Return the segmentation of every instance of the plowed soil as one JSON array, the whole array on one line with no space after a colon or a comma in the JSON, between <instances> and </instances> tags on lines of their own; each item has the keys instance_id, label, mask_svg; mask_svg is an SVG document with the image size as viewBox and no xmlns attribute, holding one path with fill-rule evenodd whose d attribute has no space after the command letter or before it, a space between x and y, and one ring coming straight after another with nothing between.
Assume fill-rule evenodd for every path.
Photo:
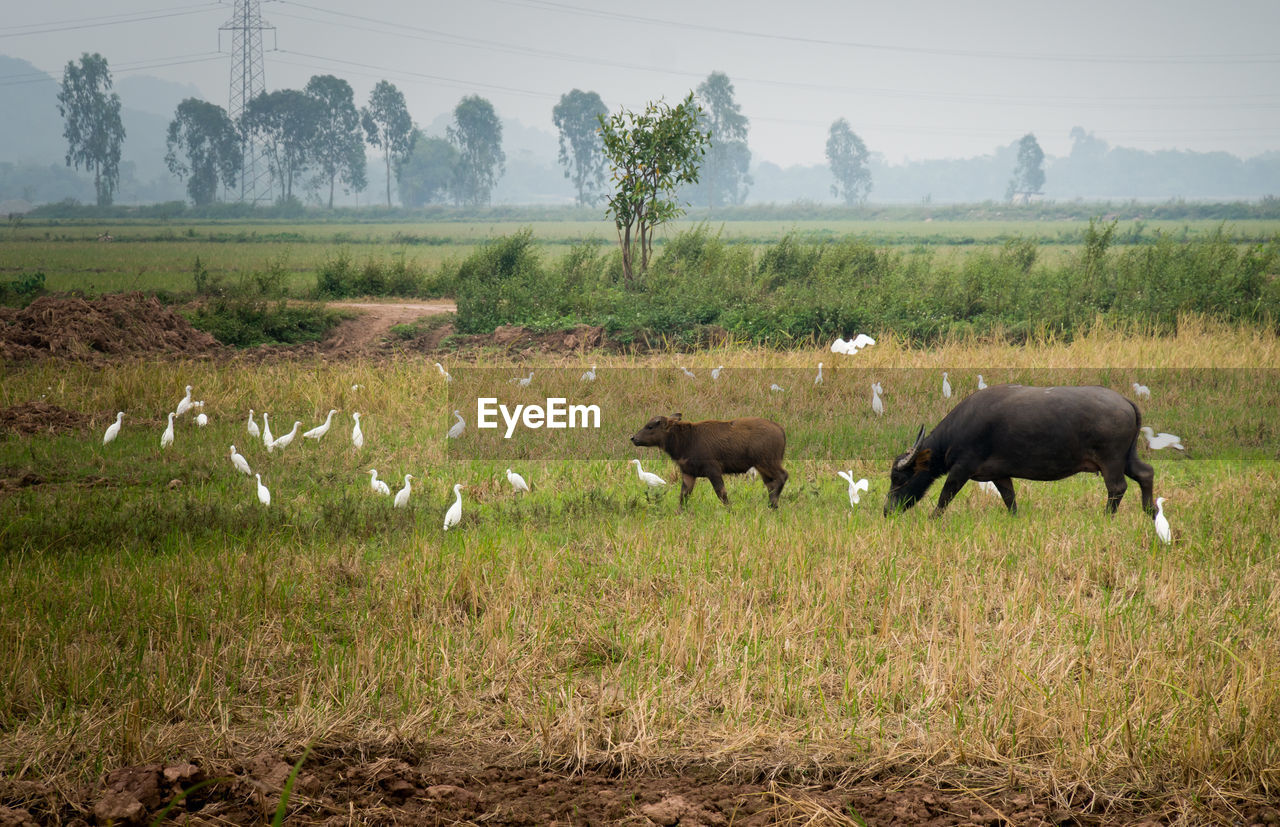
<instances>
[{"instance_id":1,"label":"plowed soil","mask_svg":"<svg viewBox=\"0 0 1280 827\"><path fill-rule=\"evenodd\" d=\"M211 335L195 329L185 318L156 299L137 292L104 296L93 300L67 296L42 296L21 310L0 307L0 360L13 361L57 357L65 359L94 361L108 358L141 355L178 355L189 356L216 352L223 348Z\"/></svg>"}]
</instances>

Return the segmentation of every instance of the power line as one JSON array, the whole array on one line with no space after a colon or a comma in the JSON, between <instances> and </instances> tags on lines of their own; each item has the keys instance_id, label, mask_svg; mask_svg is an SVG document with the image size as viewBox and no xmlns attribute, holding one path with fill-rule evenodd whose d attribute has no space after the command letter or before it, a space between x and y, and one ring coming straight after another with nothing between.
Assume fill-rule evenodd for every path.
<instances>
[{"instance_id":1,"label":"power line","mask_svg":"<svg viewBox=\"0 0 1280 827\"><path fill-rule=\"evenodd\" d=\"M182 65L225 59L226 55L219 52L208 52L188 55L149 59L118 64L109 67L113 75L164 68L171 66ZM42 71L31 72L0 76L0 87L38 83L46 81L57 82L54 73Z\"/></svg>"},{"instance_id":2,"label":"power line","mask_svg":"<svg viewBox=\"0 0 1280 827\"><path fill-rule=\"evenodd\" d=\"M129 13L77 20L43 24L28 24L20 26L0 27L0 38L8 38L69 31L107 26L142 22L201 13L219 8L219 3L207 3L183 10L158 10ZM29 29L26 31L11 31L17 29Z\"/></svg>"}]
</instances>

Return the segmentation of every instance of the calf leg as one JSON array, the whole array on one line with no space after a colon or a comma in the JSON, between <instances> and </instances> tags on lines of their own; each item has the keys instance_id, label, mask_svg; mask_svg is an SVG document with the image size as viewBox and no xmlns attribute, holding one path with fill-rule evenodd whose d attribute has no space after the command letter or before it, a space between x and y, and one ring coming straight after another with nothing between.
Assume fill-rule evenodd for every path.
<instances>
[{"instance_id":1,"label":"calf leg","mask_svg":"<svg viewBox=\"0 0 1280 827\"><path fill-rule=\"evenodd\" d=\"M993 483L1000 494L1007 509L1012 515L1017 512L1015 493L1011 479L1007 477L1001 479L993 480Z\"/></svg>"},{"instance_id":2,"label":"calf leg","mask_svg":"<svg viewBox=\"0 0 1280 827\"><path fill-rule=\"evenodd\" d=\"M682 483L679 504L681 509L683 509L691 493L696 482L696 477L686 473L682 473L681 477Z\"/></svg>"},{"instance_id":3,"label":"calf leg","mask_svg":"<svg viewBox=\"0 0 1280 827\"><path fill-rule=\"evenodd\" d=\"M1137 454L1137 444L1136 439L1129 452L1124 471L1125 475L1139 483L1141 492L1143 509L1150 516L1154 518L1155 512L1153 489L1154 471L1152 466L1140 460Z\"/></svg>"},{"instance_id":4,"label":"calf leg","mask_svg":"<svg viewBox=\"0 0 1280 827\"><path fill-rule=\"evenodd\" d=\"M722 475L716 471L709 471L707 476L721 502L728 507L729 502Z\"/></svg>"},{"instance_id":5,"label":"calf leg","mask_svg":"<svg viewBox=\"0 0 1280 827\"><path fill-rule=\"evenodd\" d=\"M779 466L763 468L756 466L769 496L769 503L771 508L777 509L781 492L789 477L788 473Z\"/></svg>"}]
</instances>

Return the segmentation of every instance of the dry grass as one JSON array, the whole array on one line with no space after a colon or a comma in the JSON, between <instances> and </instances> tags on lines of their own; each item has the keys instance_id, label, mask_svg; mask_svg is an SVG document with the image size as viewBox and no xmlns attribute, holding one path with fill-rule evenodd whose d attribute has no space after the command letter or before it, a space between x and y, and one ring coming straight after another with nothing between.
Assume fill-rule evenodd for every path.
<instances>
[{"instance_id":1,"label":"dry grass","mask_svg":"<svg viewBox=\"0 0 1280 827\"><path fill-rule=\"evenodd\" d=\"M859 779L890 767L983 790L1021 788L1072 806L1156 809L1182 815L1280 795L1280 570L1273 544L1280 531L1277 464L1158 460L1157 492L1167 498L1176 541L1160 546L1132 496L1107 520L1095 478L1019 486L1022 514L1010 519L994 500L967 489L941 521L918 510L888 521L879 515L887 475L877 462L856 468L874 482L863 508L852 512L830 462L794 462L781 510L769 512L758 482L731 481L729 512L700 486L687 513L676 513L673 493L651 506L621 462L543 462L526 469L535 491L517 499L501 476L505 464L445 460L446 392L430 362L409 359L377 364L128 364L103 370L42 364L11 372L0 390L2 406L38 396L84 412L131 411L112 450L75 436L0 442L0 467L39 470L49 483L3 495L0 511L0 775L70 786L113 766L185 757L214 767L246 749L467 743L555 767L673 768L709 760L734 769ZM1278 364L1276 337L1189 323L1176 339L1097 332L1069 345L1043 343L1017 348L967 341L920 353L887 338L855 359L887 368L959 365L1253 367ZM273 508L263 511L225 458L250 406L270 409L282 432L297 417L309 428L332 406L343 411L328 439L268 457L259 445L241 448L273 488ZM202 432L183 422L173 450L159 451L160 418L190 383L215 420ZM731 351L697 356L700 371L716 364L805 368L832 354ZM373 498L364 472L373 465L390 481L409 471L422 476L407 512ZM460 531L439 530L455 481L468 482ZM363 411L367 446L357 453L345 439L351 410ZM590 359L608 367L668 366L671 357ZM795 799L790 811L837 824L844 816Z\"/></svg>"}]
</instances>

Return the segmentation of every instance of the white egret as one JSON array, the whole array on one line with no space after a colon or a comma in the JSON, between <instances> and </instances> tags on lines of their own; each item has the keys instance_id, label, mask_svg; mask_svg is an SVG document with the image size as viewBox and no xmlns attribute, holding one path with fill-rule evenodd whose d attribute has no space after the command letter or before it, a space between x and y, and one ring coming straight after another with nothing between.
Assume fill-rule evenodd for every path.
<instances>
[{"instance_id":1,"label":"white egret","mask_svg":"<svg viewBox=\"0 0 1280 827\"><path fill-rule=\"evenodd\" d=\"M506 477L516 492L530 492L530 488L523 476L509 468L506 471Z\"/></svg>"},{"instance_id":2,"label":"white egret","mask_svg":"<svg viewBox=\"0 0 1280 827\"><path fill-rule=\"evenodd\" d=\"M1178 436L1170 433L1163 432L1156 434L1150 426L1142 426L1141 431L1147 439L1149 448L1153 450L1161 450L1168 447L1172 447L1180 451L1185 451L1185 447Z\"/></svg>"},{"instance_id":3,"label":"white egret","mask_svg":"<svg viewBox=\"0 0 1280 827\"><path fill-rule=\"evenodd\" d=\"M190 384L185 387L185 396L180 400L175 409L175 416L183 416L193 405L192 394L193 387Z\"/></svg>"},{"instance_id":4,"label":"white egret","mask_svg":"<svg viewBox=\"0 0 1280 827\"><path fill-rule=\"evenodd\" d=\"M998 497L1002 496L993 481L982 481L978 483L979 489L987 493Z\"/></svg>"},{"instance_id":5,"label":"white egret","mask_svg":"<svg viewBox=\"0 0 1280 827\"><path fill-rule=\"evenodd\" d=\"M759 477L758 470L753 466L747 470L746 475L747 476L753 479Z\"/></svg>"},{"instance_id":6,"label":"white egret","mask_svg":"<svg viewBox=\"0 0 1280 827\"><path fill-rule=\"evenodd\" d=\"M115 420L106 430L103 437L102 444L105 445L113 441L118 435L121 429L124 412L119 411Z\"/></svg>"},{"instance_id":7,"label":"white egret","mask_svg":"<svg viewBox=\"0 0 1280 827\"><path fill-rule=\"evenodd\" d=\"M451 374L443 367L441 363L437 362L434 364L443 378L446 382L451 382L452 380Z\"/></svg>"},{"instance_id":8,"label":"white egret","mask_svg":"<svg viewBox=\"0 0 1280 827\"><path fill-rule=\"evenodd\" d=\"M363 447L364 441L364 437L360 423L360 412L353 412L352 416L354 421L354 424L351 435L352 444L358 449Z\"/></svg>"},{"instance_id":9,"label":"white egret","mask_svg":"<svg viewBox=\"0 0 1280 827\"><path fill-rule=\"evenodd\" d=\"M814 384L819 385L823 383L823 375L822 371L823 367L823 363L819 361L817 374L814 379Z\"/></svg>"},{"instance_id":10,"label":"white egret","mask_svg":"<svg viewBox=\"0 0 1280 827\"><path fill-rule=\"evenodd\" d=\"M449 429L447 433L448 438L453 439L460 438L465 430L466 423L458 410L452 411L457 420Z\"/></svg>"},{"instance_id":11,"label":"white egret","mask_svg":"<svg viewBox=\"0 0 1280 827\"><path fill-rule=\"evenodd\" d=\"M784 392L786 389L776 383L772 383L770 387L771 392Z\"/></svg>"},{"instance_id":12,"label":"white egret","mask_svg":"<svg viewBox=\"0 0 1280 827\"><path fill-rule=\"evenodd\" d=\"M948 378L948 373L944 371L942 381L942 394L944 399L949 399L952 394L952 388Z\"/></svg>"},{"instance_id":13,"label":"white egret","mask_svg":"<svg viewBox=\"0 0 1280 827\"><path fill-rule=\"evenodd\" d=\"M244 456L238 453L234 444L230 445L230 458L235 468L243 474L248 475L252 474L250 466Z\"/></svg>"},{"instance_id":14,"label":"white egret","mask_svg":"<svg viewBox=\"0 0 1280 827\"><path fill-rule=\"evenodd\" d=\"M388 484L377 477L377 468L372 468L369 472L371 476L370 486L374 493L390 496L391 492Z\"/></svg>"},{"instance_id":15,"label":"white egret","mask_svg":"<svg viewBox=\"0 0 1280 827\"><path fill-rule=\"evenodd\" d=\"M168 447L173 443L174 437L174 423L175 413L171 411L168 415L168 423L167 427L163 433L161 439L161 449Z\"/></svg>"},{"instance_id":16,"label":"white egret","mask_svg":"<svg viewBox=\"0 0 1280 827\"><path fill-rule=\"evenodd\" d=\"M261 436L261 431L255 420L255 414L254 409L250 408L247 423L247 431L251 437L258 438Z\"/></svg>"},{"instance_id":17,"label":"white egret","mask_svg":"<svg viewBox=\"0 0 1280 827\"><path fill-rule=\"evenodd\" d=\"M411 494L410 481L413 477L413 474L406 474L404 480L404 486L396 495L394 499L394 508L402 508L407 506Z\"/></svg>"},{"instance_id":18,"label":"white egret","mask_svg":"<svg viewBox=\"0 0 1280 827\"><path fill-rule=\"evenodd\" d=\"M444 520L443 528L446 532L450 528L459 524L462 516L462 506L461 489L465 487L464 485L459 483L454 485L453 489L456 497L455 501L447 511Z\"/></svg>"},{"instance_id":19,"label":"white egret","mask_svg":"<svg viewBox=\"0 0 1280 827\"><path fill-rule=\"evenodd\" d=\"M323 423L303 433L304 439L311 439L318 440L327 434L331 426L332 418L337 411L335 409L331 409Z\"/></svg>"},{"instance_id":20,"label":"white egret","mask_svg":"<svg viewBox=\"0 0 1280 827\"><path fill-rule=\"evenodd\" d=\"M680 366L679 368L686 377L690 379L696 379L696 374L684 366Z\"/></svg>"},{"instance_id":21,"label":"white egret","mask_svg":"<svg viewBox=\"0 0 1280 827\"><path fill-rule=\"evenodd\" d=\"M719 365L719 366L712 370L711 373L713 380L718 381L720 374L724 367L723 365Z\"/></svg>"},{"instance_id":22,"label":"white egret","mask_svg":"<svg viewBox=\"0 0 1280 827\"><path fill-rule=\"evenodd\" d=\"M580 381L596 381L596 365L592 363L591 369L583 373L580 378Z\"/></svg>"},{"instance_id":23,"label":"white egret","mask_svg":"<svg viewBox=\"0 0 1280 827\"><path fill-rule=\"evenodd\" d=\"M876 341L868 335L860 333L849 343L852 349L851 353L856 353L865 347L875 345Z\"/></svg>"},{"instance_id":24,"label":"white egret","mask_svg":"<svg viewBox=\"0 0 1280 827\"><path fill-rule=\"evenodd\" d=\"M851 508L860 502L860 492L865 492L869 490L869 482L866 478L862 478L855 481L852 470L847 471L838 471L837 475L844 479L848 482L848 494Z\"/></svg>"},{"instance_id":25,"label":"white egret","mask_svg":"<svg viewBox=\"0 0 1280 827\"><path fill-rule=\"evenodd\" d=\"M531 383L534 372L532 370L527 377L516 377L509 381L521 387L528 387Z\"/></svg>"},{"instance_id":26,"label":"white egret","mask_svg":"<svg viewBox=\"0 0 1280 827\"><path fill-rule=\"evenodd\" d=\"M833 353L842 354L849 354L850 352L849 348L851 343L846 341L843 338L839 337L831 344L830 349Z\"/></svg>"},{"instance_id":27,"label":"white egret","mask_svg":"<svg viewBox=\"0 0 1280 827\"><path fill-rule=\"evenodd\" d=\"M196 417L196 422L197 426L202 427L207 426L208 422L208 418L205 413L201 412Z\"/></svg>"},{"instance_id":28,"label":"white egret","mask_svg":"<svg viewBox=\"0 0 1280 827\"><path fill-rule=\"evenodd\" d=\"M882 388L878 382L872 382L872 388L873 392L872 407L873 412L878 415L883 415L884 411L884 404L880 395Z\"/></svg>"},{"instance_id":29,"label":"white egret","mask_svg":"<svg viewBox=\"0 0 1280 827\"><path fill-rule=\"evenodd\" d=\"M1131 384L1136 398L1143 398L1150 399L1151 395L1149 387L1136 382Z\"/></svg>"},{"instance_id":30,"label":"white egret","mask_svg":"<svg viewBox=\"0 0 1280 827\"><path fill-rule=\"evenodd\" d=\"M290 445L297 435L301 422L296 420L291 431L276 438L273 442L272 448L284 448Z\"/></svg>"},{"instance_id":31,"label":"white egret","mask_svg":"<svg viewBox=\"0 0 1280 827\"><path fill-rule=\"evenodd\" d=\"M262 438L265 446L269 453L273 451L274 438L269 425L269 413L263 412L263 421Z\"/></svg>"},{"instance_id":32,"label":"white egret","mask_svg":"<svg viewBox=\"0 0 1280 827\"><path fill-rule=\"evenodd\" d=\"M262 483L260 473L255 474L257 482L257 495L260 503L264 506L269 506L271 501L271 495L269 489Z\"/></svg>"},{"instance_id":33,"label":"white egret","mask_svg":"<svg viewBox=\"0 0 1280 827\"><path fill-rule=\"evenodd\" d=\"M977 389L979 390L986 389L987 385L984 380L982 374L977 374Z\"/></svg>"},{"instance_id":34,"label":"white egret","mask_svg":"<svg viewBox=\"0 0 1280 827\"><path fill-rule=\"evenodd\" d=\"M1162 505L1165 500L1164 496L1156 499L1156 514L1154 520L1155 529L1158 537L1163 542L1167 544L1171 543L1171 530L1170 525L1163 511Z\"/></svg>"},{"instance_id":35,"label":"white egret","mask_svg":"<svg viewBox=\"0 0 1280 827\"><path fill-rule=\"evenodd\" d=\"M661 488L667 484L665 480L656 474L643 470L639 459L632 459L630 462L636 466L638 477L650 488Z\"/></svg>"}]
</instances>

